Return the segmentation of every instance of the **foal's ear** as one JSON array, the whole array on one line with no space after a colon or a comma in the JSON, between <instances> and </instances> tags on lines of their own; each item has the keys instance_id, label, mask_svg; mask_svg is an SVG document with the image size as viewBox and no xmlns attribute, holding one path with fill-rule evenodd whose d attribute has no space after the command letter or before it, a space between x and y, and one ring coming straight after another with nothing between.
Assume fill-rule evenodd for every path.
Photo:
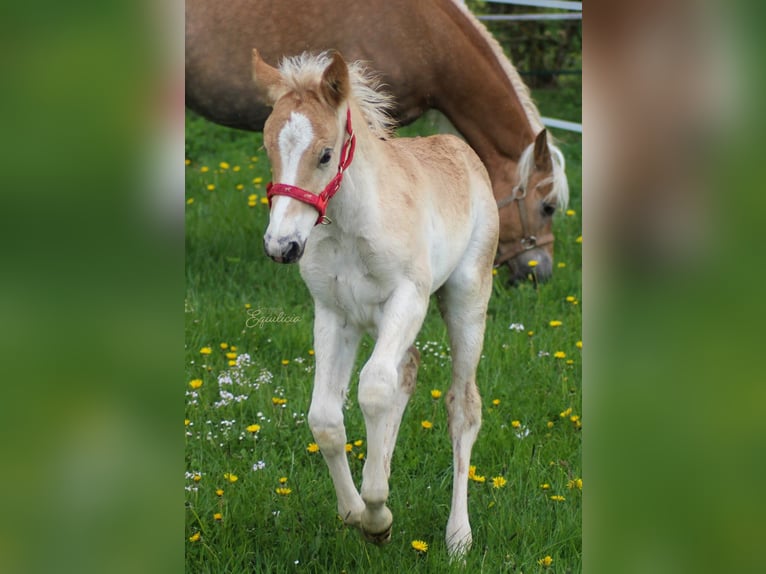
<instances>
[{"instance_id":1,"label":"foal's ear","mask_svg":"<svg viewBox=\"0 0 766 574\"><path fill-rule=\"evenodd\" d=\"M534 154L535 167L539 171L546 172L552 170L552 163L550 151L547 138L547 130L543 129L537 136L535 141Z\"/></svg>"},{"instance_id":2,"label":"foal's ear","mask_svg":"<svg viewBox=\"0 0 766 574\"><path fill-rule=\"evenodd\" d=\"M281 75L279 71L265 62L261 57L257 49L253 49L252 54L252 77L258 95L267 105L272 106L285 93L286 89Z\"/></svg>"},{"instance_id":3,"label":"foal's ear","mask_svg":"<svg viewBox=\"0 0 766 574\"><path fill-rule=\"evenodd\" d=\"M325 101L333 107L337 107L348 97L350 90L350 82L348 68L341 55L337 52L333 52L331 62L324 72L320 86L320 91Z\"/></svg>"}]
</instances>

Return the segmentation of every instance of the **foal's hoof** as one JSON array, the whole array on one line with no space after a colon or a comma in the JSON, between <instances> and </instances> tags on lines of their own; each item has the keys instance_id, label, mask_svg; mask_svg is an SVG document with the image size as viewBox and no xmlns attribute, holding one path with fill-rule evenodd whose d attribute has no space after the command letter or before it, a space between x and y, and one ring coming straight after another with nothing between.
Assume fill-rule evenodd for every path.
<instances>
[{"instance_id":1,"label":"foal's hoof","mask_svg":"<svg viewBox=\"0 0 766 574\"><path fill-rule=\"evenodd\" d=\"M390 526L384 531L379 533L372 533L362 529L362 533L366 541L373 543L377 545L383 545L389 543L391 539L392 529L392 525L388 525Z\"/></svg>"}]
</instances>

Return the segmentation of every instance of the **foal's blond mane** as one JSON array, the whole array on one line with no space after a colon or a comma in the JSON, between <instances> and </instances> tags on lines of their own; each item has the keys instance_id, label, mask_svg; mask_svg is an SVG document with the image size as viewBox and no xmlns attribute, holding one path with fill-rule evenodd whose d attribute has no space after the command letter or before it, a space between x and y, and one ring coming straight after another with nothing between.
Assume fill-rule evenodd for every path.
<instances>
[{"instance_id":1,"label":"foal's blond mane","mask_svg":"<svg viewBox=\"0 0 766 574\"><path fill-rule=\"evenodd\" d=\"M522 80L516 69L504 53L500 45L487 29L470 11L461 0L452 0L471 24L487 43L507 77L519 99L532 129L535 134L539 133L544 127L539 111L531 97L529 88ZM564 157L560 149L554 144L554 140L548 131L548 141L553 164L553 187L548 199L554 199L560 207L565 208L568 203L569 195L568 183L566 178ZM534 167L533 144L524 150L518 164L518 171L520 180L523 184L527 183Z\"/></svg>"},{"instance_id":2,"label":"foal's blond mane","mask_svg":"<svg viewBox=\"0 0 766 574\"><path fill-rule=\"evenodd\" d=\"M393 98L382 90L378 77L365 67L363 63L359 61L347 64L351 86L351 98L359 108L367 122L368 126L374 137L379 138L386 138L391 137L395 123L389 114L394 105ZM331 54L326 51L317 54L313 54L305 52L297 56L285 58L280 64L279 69L288 88L298 92L316 89L324 71L331 62Z\"/></svg>"}]
</instances>

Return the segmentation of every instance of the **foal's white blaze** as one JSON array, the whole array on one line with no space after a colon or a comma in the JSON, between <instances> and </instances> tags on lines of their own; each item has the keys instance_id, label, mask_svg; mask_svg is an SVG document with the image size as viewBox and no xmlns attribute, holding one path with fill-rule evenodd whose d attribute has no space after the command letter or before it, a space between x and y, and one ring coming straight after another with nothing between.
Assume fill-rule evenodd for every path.
<instances>
[{"instance_id":1,"label":"foal's white blaze","mask_svg":"<svg viewBox=\"0 0 766 574\"><path fill-rule=\"evenodd\" d=\"M282 170L280 182L289 185L296 185L300 163L304 154L311 144L314 138L314 133L310 120L303 114L293 111L279 133L278 142ZM266 248L269 253L278 253L280 240L286 238L294 238L303 242L307 238L316 218L316 213L310 209L305 209L306 215L297 218L293 221L286 220L285 216L289 206L297 200L289 197L277 195L273 197L269 225L265 236L266 242Z\"/></svg>"}]
</instances>

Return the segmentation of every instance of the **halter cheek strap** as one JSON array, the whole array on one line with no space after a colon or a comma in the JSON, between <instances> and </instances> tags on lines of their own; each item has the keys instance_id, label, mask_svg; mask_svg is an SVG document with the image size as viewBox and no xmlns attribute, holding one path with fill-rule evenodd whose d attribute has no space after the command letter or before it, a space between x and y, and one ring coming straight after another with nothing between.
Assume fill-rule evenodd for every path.
<instances>
[{"instance_id":1,"label":"halter cheek strap","mask_svg":"<svg viewBox=\"0 0 766 574\"><path fill-rule=\"evenodd\" d=\"M267 186L267 196L270 208L273 196L282 195L294 198L315 208L320 213L315 225L332 223L326 215L326 209L330 199L335 195L340 188L344 173L353 160L356 139L352 128L350 108L347 108L347 115L346 132L348 136L341 149L340 159L337 173L320 194L317 195L305 189L287 184L270 182Z\"/></svg>"},{"instance_id":2,"label":"halter cheek strap","mask_svg":"<svg viewBox=\"0 0 766 574\"><path fill-rule=\"evenodd\" d=\"M498 210L510 204L515 202L519 211L519 216L522 229L522 237L517 244L513 243L509 249L499 249L494 261L494 266L497 267L517 257L523 253L532 249L553 243L555 238L552 232L545 233L539 236L535 236L529 232L529 226L526 205L523 200L526 196L526 187L519 183L513 190L511 195L497 202Z\"/></svg>"}]
</instances>

